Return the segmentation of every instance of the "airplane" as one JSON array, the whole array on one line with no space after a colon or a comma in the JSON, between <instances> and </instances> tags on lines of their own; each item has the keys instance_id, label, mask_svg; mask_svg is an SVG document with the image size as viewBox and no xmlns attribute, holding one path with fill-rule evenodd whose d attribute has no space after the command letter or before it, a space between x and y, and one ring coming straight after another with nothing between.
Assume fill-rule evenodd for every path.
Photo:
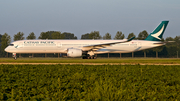
<instances>
[{"instance_id":1,"label":"airplane","mask_svg":"<svg viewBox=\"0 0 180 101\"><path fill-rule=\"evenodd\" d=\"M66 53L68 57L81 57L84 59L94 59L96 58L96 54L111 53L128 53L132 52L139 51L156 47L161 46L166 44L166 42L161 42L163 34L167 26L169 21L162 21L156 29L144 40L132 40L136 37L129 38L131 39L115 40L21 40L12 42L9 46L5 48L5 51L13 54L14 59L17 59L16 53Z\"/></svg>"}]
</instances>

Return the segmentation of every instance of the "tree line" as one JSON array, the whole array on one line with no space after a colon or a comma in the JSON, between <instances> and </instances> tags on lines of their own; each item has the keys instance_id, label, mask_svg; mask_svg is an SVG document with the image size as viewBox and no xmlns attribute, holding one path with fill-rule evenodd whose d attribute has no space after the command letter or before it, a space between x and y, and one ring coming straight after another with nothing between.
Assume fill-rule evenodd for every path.
<instances>
[{"instance_id":1,"label":"tree line","mask_svg":"<svg viewBox=\"0 0 180 101\"><path fill-rule=\"evenodd\" d=\"M180 52L180 36L176 36L175 38L170 37L166 37L168 38L161 40L164 41L176 41L172 43L168 43L164 46L159 47L151 49L144 50L139 52L132 53L122 54L122 56L127 57L135 57L133 56L139 57L143 57L141 56L147 57L145 56L152 57L167 57L172 58L179 57L180 55L177 53ZM46 32L41 32L39 37L37 38L40 39L77 39L77 38L73 33L65 32L61 33L60 31L48 31ZM4 57L8 56L5 54L7 54L4 50L11 42L11 36L6 33L5 32L2 36L0 33L0 57ZM110 40L112 39L111 34L109 33L107 33L103 36L100 35L99 31L92 31L92 32L81 35L81 39L106 39ZM149 35L145 29L144 31L140 32L136 38L134 39L137 40L143 40ZM23 32L19 32L13 36L13 41L22 40L24 40L25 39L24 34ZM125 33L124 35L121 31L117 31L117 32L114 38L112 38L118 40L119 39L124 39L125 37ZM25 38L28 40L36 39L34 32L32 32ZM132 38L130 37L137 36L133 33L129 33L129 36L128 34L127 39ZM115 54L110 54L110 56L116 57L120 55ZM98 55L102 57L108 55L106 54L101 54L103 55ZM109 57L109 53L108 56ZM121 53L120 56L121 57Z\"/></svg>"}]
</instances>

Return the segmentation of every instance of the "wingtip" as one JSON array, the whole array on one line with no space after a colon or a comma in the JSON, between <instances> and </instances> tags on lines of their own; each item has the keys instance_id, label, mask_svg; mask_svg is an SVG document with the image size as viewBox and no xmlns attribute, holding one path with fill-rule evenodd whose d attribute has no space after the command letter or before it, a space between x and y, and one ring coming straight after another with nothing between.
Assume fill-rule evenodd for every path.
<instances>
[{"instance_id":1,"label":"wingtip","mask_svg":"<svg viewBox=\"0 0 180 101\"><path fill-rule=\"evenodd\" d=\"M129 39L127 40L129 41L133 40L135 37L134 35L133 37L132 37Z\"/></svg>"}]
</instances>

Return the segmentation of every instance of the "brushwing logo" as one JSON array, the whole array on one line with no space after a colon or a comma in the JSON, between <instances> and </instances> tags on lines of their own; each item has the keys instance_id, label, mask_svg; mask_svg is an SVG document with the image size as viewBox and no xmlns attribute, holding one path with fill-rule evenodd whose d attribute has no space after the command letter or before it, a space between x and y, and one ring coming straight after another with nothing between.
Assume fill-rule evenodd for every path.
<instances>
[{"instance_id":1,"label":"brushwing logo","mask_svg":"<svg viewBox=\"0 0 180 101\"><path fill-rule=\"evenodd\" d=\"M164 24L160 31L156 33L151 35L151 36L160 40L162 39L160 38L159 37L163 31L164 29Z\"/></svg>"}]
</instances>

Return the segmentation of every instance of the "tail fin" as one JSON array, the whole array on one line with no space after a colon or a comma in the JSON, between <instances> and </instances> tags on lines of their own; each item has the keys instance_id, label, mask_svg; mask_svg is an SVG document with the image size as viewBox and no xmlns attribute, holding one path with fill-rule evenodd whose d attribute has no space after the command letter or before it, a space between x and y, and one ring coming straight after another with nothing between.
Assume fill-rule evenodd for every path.
<instances>
[{"instance_id":1,"label":"tail fin","mask_svg":"<svg viewBox=\"0 0 180 101\"><path fill-rule=\"evenodd\" d=\"M162 39L163 34L167 26L169 21L162 21L160 25L151 33L150 34L145 40L152 41L161 41Z\"/></svg>"}]
</instances>

